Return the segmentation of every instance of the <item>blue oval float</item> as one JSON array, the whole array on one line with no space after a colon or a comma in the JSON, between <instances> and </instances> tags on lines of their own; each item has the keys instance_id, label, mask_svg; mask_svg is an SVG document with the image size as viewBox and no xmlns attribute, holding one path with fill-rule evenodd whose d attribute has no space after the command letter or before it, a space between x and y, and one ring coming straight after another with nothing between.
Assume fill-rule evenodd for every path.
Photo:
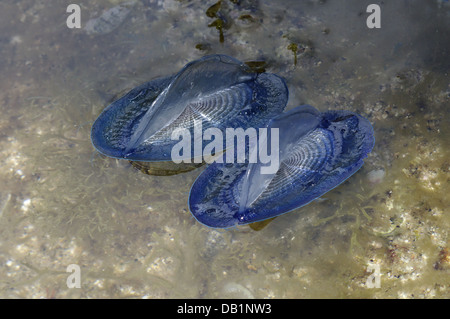
<instances>
[{"instance_id":1,"label":"blue oval float","mask_svg":"<svg viewBox=\"0 0 450 319\"><path fill-rule=\"evenodd\" d=\"M110 105L102 112L93 125L91 133L91 139L94 146L100 153L110 157L135 161L170 161L172 148L179 140L172 140L171 136L175 129L184 128L189 130L194 144L194 121L201 121L203 130L213 127L221 129L234 128L265 127L270 119L281 113L285 108L288 98L288 90L283 79L273 74L253 72L247 65L233 58L223 55L211 55L189 63L179 72L172 76L151 81L132 90L124 96ZM194 157L194 149L191 154L186 154L187 159ZM202 150L209 141L202 141Z\"/></svg>"},{"instance_id":2,"label":"blue oval float","mask_svg":"<svg viewBox=\"0 0 450 319\"><path fill-rule=\"evenodd\" d=\"M279 164L275 172L263 173L261 169L267 165L260 163L227 164L213 163L197 178L190 191L189 202L190 211L199 222L211 227L224 228L256 222L280 215L305 205L339 185L358 170L363 164L363 160L373 148L374 142L373 129L369 121L357 114L349 111L330 111L322 113L310 106L306 105L295 108L276 117L269 122L268 129L277 128L279 136Z\"/></svg>"}]
</instances>

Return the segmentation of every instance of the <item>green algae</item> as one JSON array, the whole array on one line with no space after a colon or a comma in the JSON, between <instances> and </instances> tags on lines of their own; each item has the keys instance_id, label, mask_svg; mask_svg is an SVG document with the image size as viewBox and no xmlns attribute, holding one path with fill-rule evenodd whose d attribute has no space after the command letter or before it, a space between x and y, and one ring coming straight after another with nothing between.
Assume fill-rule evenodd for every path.
<instances>
[{"instance_id":1,"label":"green algae","mask_svg":"<svg viewBox=\"0 0 450 319\"><path fill-rule=\"evenodd\" d=\"M218 13L220 9L222 4L222 0L219 0L219 1L207 9L205 13L207 17L211 18L215 18L215 20L209 24L208 23L208 27L215 27L219 32L219 39L220 43L224 43L224 37L223 30L225 27L225 23L224 21Z\"/></svg>"},{"instance_id":2,"label":"green algae","mask_svg":"<svg viewBox=\"0 0 450 319\"><path fill-rule=\"evenodd\" d=\"M294 56L294 64L296 67L297 63L297 60L298 48L297 44L293 43L290 43L287 47L288 50L292 51L292 52Z\"/></svg>"},{"instance_id":3,"label":"green algae","mask_svg":"<svg viewBox=\"0 0 450 319\"><path fill-rule=\"evenodd\" d=\"M223 32L224 26L224 22L222 19L218 18L208 25L208 27L215 27L219 32L219 39L220 43L223 43L224 41L224 36Z\"/></svg>"},{"instance_id":4,"label":"green algae","mask_svg":"<svg viewBox=\"0 0 450 319\"><path fill-rule=\"evenodd\" d=\"M251 25L256 23L257 19L252 15L246 12L252 12L256 10L252 1L234 1L226 2L221 0L206 8L205 15L209 18L214 20L210 23L208 25L209 28L216 28L219 33L219 42L222 43L225 41L224 30L232 31L230 30L237 25L239 21L245 24Z\"/></svg>"},{"instance_id":5,"label":"green algae","mask_svg":"<svg viewBox=\"0 0 450 319\"><path fill-rule=\"evenodd\" d=\"M212 18L216 18L217 16L217 14L221 6L222 1L218 1L218 2L208 8L205 13L208 17Z\"/></svg>"}]
</instances>

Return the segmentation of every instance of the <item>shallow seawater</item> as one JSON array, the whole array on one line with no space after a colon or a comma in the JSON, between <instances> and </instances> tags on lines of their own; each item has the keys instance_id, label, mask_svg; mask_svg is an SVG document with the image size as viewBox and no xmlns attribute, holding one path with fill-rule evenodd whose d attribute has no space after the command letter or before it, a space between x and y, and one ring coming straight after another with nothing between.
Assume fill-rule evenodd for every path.
<instances>
[{"instance_id":1,"label":"shallow seawater","mask_svg":"<svg viewBox=\"0 0 450 319\"><path fill-rule=\"evenodd\" d=\"M89 29L69 29L66 24L68 1L3 0L0 4L0 111L0 297L5 298L444 298L450 297L449 180L449 125L450 7L448 1L390 1L381 3L381 29L369 29L366 24L368 1L275 1L261 0L221 1L220 8L209 9L218 1L158 0L127 1L107 0L80 2L82 28L92 19ZM160 76L173 74L188 62L213 53L224 53L243 61L267 61L265 69L286 78L290 93L288 109L307 102L322 111L330 109L348 109L367 117L374 127L376 144L361 170L322 198L291 213L280 216L258 232L247 226L221 231L202 226L190 215L187 203L189 189L204 167L176 176L149 176L132 167L129 162L104 157L96 153L90 142L90 127L103 108L129 89ZM72 264L80 266L82 288L68 288L66 268ZM379 269L380 287L370 288L374 269ZM101 16L109 20L109 27L91 25L103 22ZM105 12L125 2L126 9Z\"/></svg>"}]
</instances>

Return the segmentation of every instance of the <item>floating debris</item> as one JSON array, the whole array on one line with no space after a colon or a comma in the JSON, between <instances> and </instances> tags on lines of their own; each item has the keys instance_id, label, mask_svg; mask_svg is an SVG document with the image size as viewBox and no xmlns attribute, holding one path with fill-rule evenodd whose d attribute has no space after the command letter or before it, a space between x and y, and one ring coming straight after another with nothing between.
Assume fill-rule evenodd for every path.
<instances>
[{"instance_id":1,"label":"floating debris","mask_svg":"<svg viewBox=\"0 0 450 319\"><path fill-rule=\"evenodd\" d=\"M104 35L109 33L113 31L121 25L128 16L131 11L131 7L135 4L135 1L131 1L118 5L103 12L99 17L91 19L87 22L84 28L85 32L89 35Z\"/></svg>"},{"instance_id":2,"label":"floating debris","mask_svg":"<svg viewBox=\"0 0 450 319\"><path fill-rule=\"evenodd\" d=\"M211 45L208 43L199 43L194 47L197 49L201 51L210 51L211 49Z\"/></svg>"},{"instance_id":3,"label":"floating debris","mask_svg":"<svg viewBox=\"0 0 450 319\"><path fill-rule=\"evenodd\" d=\"M384 169L377 169L369 172L367 176L370 183L374 184L378 184L382 181L385 176L385 172Z\"/></svg>"},{"instance_id":4,"label":"floating debris","mask_svg":"<svg viewBox=\"0 0 450 319\"><path fill-rule=\"evenodd\" d=\"M9 193L5 195L1 195L0 193L0 218L2 217L3 213L5 210L11 198L11 194Z\"/></svg>"},{"instance_id":5,"label":"floating debris","mask_svg":"<svg viewBox=\"0 0 450 319\"><path fill-rule=\"evenodd\" d=\"M223 288L223 293L226 297L230 298L243 299L252 299L256 298L254 296L247 288L240 284L235 282L228 282Z\"/></svg>"}]
</instances>

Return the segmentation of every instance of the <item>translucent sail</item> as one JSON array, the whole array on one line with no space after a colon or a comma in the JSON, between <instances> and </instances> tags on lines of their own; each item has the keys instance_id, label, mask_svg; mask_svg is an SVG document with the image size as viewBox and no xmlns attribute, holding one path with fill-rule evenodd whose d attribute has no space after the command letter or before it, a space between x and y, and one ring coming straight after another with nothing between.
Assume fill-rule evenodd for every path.
<instances>
[{"instance_id":1,"label":"translucent sail","mask_svg":"<svg viewBox=\"0 0 450 319\"><path fill-rule=\"evenodd\" d=\"M189 64L181 71L177 75L167 88L157 97L141 119L129 141L125 151L126 154L135 149L163 128L171 124L190 106L195 112L195 106L203 105L204 100L211 100L211 95L216 95L224 92L231 87L234 87L241 83L252 80L254 75L248 72L248 68L244 66L238 61L226 56L212 56ZM234 104L230 103L225 107L232 108ZM203 119L208 119L208 115L204 114Z\"/></svg>"},{"instance_id":2,"label":"translucent sail","mask_svg":"<svg viewBox=\"0 0 450 319\"><path fill-rule=\"evenodd\" d=\"M260 161L256 163L250 163L244 177L240 198L240 205L239 212L242 212L249 208L254 201L265 191L276 175L282 174L286 165L285 161L290 155L292 150L298 142L300 138L312 130L316 128L320 120L320 112L311 106L305 105L287 112L275 119L271 121L268 127L268 135L266 139L260 140L259 146L264 144L269 147L270 135L272 129L278 129L278 134L279 138L278 145L270 145L271 152L279 151L279 168L269 173L264 173L263 167L267 166Z\"/></svg>"},{"instance_id":3,"label":"translucent sail","mask_svg":"<svg viewBox=\"0 0 450 319\"><path fill-rule=\"evenodd\" d=\"M137 161L171 161L172 151L179 141L171 137L181 130L194 153L187 150L180 153L183 161L198 160L202 161L201 152L210 142L202 138L203 133L210 128L217 128L224 132L228 128L251 128L266 127L268 122L282 112L288 100L288 91L284 80L276 75L268 73L254 73L244 63L224 55L210 55L188 64L177 74L147 82L133 89L125 95L111 104L101 113L92 126L91 139L94 146L98 151L107 156ZM221 149L217 148L214 153L220 153Z\"/></svg>"}]
</instances>

